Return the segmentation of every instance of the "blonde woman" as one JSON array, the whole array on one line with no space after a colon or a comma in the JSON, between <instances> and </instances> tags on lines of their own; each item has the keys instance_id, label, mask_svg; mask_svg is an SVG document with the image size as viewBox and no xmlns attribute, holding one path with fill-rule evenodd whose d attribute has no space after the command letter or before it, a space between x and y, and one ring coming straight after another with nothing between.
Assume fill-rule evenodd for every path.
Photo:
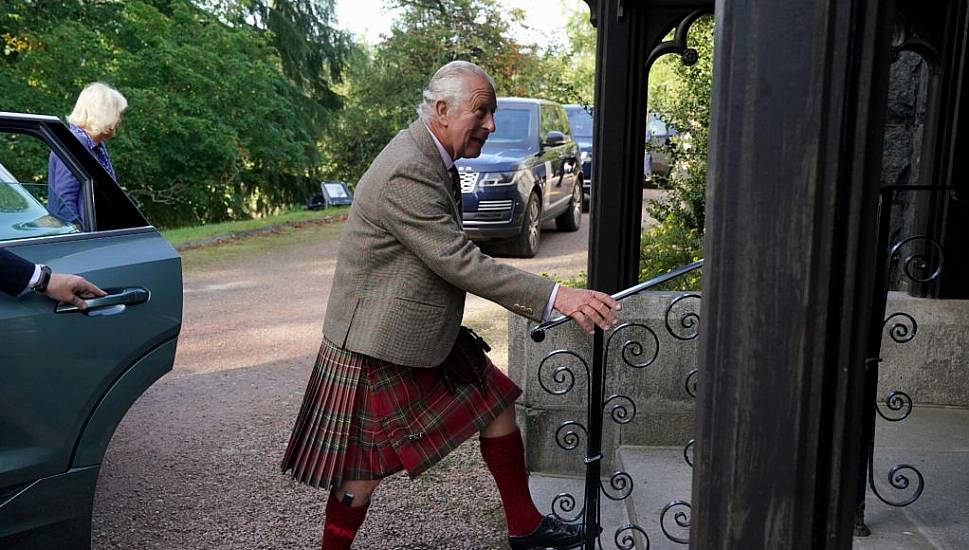
<instances>
[{"instance_id":1,"label":"blonde woman","mask_svg":"<svg viewBox=\"0 0 969 550\"><path fill-rule=\"evenodd\" d=\"M97 82L87 85L78 96L73 110L67 118L72 132L77 138L113 178L117 178L105 142L114 136L121 121L122 114L127 107L127 101L122 94L115 89L103 83ZM49 158L48 207L50 214L65 222L81 226L84 216L83 202L79 182L74 175L55 154L51 153Z\"/></svg>"}]
</instances>

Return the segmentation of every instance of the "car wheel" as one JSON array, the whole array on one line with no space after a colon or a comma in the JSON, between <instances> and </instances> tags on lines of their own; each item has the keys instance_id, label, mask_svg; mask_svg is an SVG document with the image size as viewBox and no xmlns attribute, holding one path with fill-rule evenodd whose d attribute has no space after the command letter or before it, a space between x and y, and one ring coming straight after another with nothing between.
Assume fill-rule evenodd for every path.
<instances>
[{"instance_id":1,"label":"car wheel","mask_svg":"<svg viewBox=\"0 0 969 550\"><path fill-rule=\"evenodd\" d=\"M529 258L534 257L538 250L540 240L541 230L540 226L541 220L541 205L539 195L533 192L530 196L523 217L521 230L519 236L515 239L510 248L510 252L515 256Z\"/></svg>"},{"instance_id":2,"label":"car wheel","mask_svg":"<svg viewBox=\"0 0 969 550\"><path fill-rule=\"evenodd\" d=\"M556 218L556 228L561 231L567 231L571 232L579 229L581 222L583 196L581 182L576 182L573 188L572 196L567 210Z\"/></svg>"}]
</instances>

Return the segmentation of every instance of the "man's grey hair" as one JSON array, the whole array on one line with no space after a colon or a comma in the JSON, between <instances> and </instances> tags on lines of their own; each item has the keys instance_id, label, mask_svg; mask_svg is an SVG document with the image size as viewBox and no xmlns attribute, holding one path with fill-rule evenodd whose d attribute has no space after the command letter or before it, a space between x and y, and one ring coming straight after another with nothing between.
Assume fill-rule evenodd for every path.
<instances>
[{"instance_id":1,"label":"man's grey hair","mask_svg":"<svg viewBox=\"0 0 969 550\"><path fill-rule=\"evenodd\" d=\"M437 117L434 107L437 101L445 101L448 106L453 108L470 97L470 88L467 83L474 78L484 78L495 90L495 82L482 68L473 63L465 61L452 61L439 69L431 78L427 86L423 91L423 98L417 109L417 113L425 123L429 123Z\"/></svg>"}]
</instances>

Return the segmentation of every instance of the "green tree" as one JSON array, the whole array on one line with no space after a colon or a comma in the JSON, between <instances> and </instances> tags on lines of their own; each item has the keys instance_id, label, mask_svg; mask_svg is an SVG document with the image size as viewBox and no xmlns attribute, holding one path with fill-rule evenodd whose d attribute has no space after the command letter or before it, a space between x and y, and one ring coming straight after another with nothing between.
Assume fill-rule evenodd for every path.
<instances>
[{"instance_id":1,"label":"green tree","mask_svg":"<svg viewBox=\"0 0 969 550\"><path fill-rule=\"evenodd\" d=\"M533 80L528 71L537 72L534 49L519 44L507 36L510 22L522 16L518 12L505 17L493 0L396 0L390 3L399 9L399 16L387 37L372 49L361 47L351 57L346 95L346 106L329 130L322 146L328 161L327 169L329 176L355 183L374 157L394 134L415 119L423 87L436 69L448 62L459 59L478 63L495 78L498 95L527 95L531 89L527 85Z\"/></svg>"},{"instance_id":2,"label":"green tree","mask_svg":"<svg viewBox=\"0 0 969 550\"><path fill-rule=\"evenodd\" d=\"M78 92L86 83L100 79L120 89L130 102L118 137L109 143L120 181L157 225L172 226L247 217L303 200L320 174L323 162L318 148L328 116L339 102L331 88L344 62L338 43L331 52L319 44L328 37L321 27L291 26L316 51L281 52L279 34L230 16L235 13L202 8L184 0L133 0L128 2L20 2L0 16L0 33L4 47L0 56L0 72L6 87L0 101L0 109L62 115L69 111ZM319 70L296 74L298 65L320 65ZM37 182L46 180L46 166L32 171ZM322 53L334 56L323 62Z\"/></svg>"},{"instance_id":3,"label":"green tree","mask_svg":"<svg viewBox=\"0 0 969 550\"><path fill-rule=\"evenodd\" d=\"M713 40L713 17L706 17L697 21L691 30L689 46L697 50L698 62L692 65L683 64L679 57L669 55L659 59L651 70L649 106L679 132L672 138L671 163L673 167L668 178L656 177L659 186L667 190L666 198L649 204L648 211L659 223L642 234L640 251L640 279L645 280L699 259L702 255L705 214L705 196L712 82ZM694 278L680 287L696 288L699 280Z\"/></svg>"}]
</instances>

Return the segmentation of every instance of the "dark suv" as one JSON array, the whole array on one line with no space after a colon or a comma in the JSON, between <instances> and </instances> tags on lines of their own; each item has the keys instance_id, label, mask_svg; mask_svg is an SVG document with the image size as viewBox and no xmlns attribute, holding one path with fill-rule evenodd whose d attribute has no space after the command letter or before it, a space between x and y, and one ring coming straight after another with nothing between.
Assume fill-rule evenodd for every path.
<instances>
[{"instance_id":1,"label":"dark suv","mask_svg":"<svg viewBox=\"0 0 969 550\"><path fill-rule=\"evenodd\" d=\"M577 104L568 104L563 106L566 111L574 137L580 148L580 162L583 179L583 210L588 210L591 196L591 167L593 143L593 119L590 107Z\"/></svg>"},{"instance_id":2,"label":"dark suv","mask_svg":"<svg viewBox=\"0 0 969 550\"><path fill-rule=\"evenodd\" d=\"M582 203L582 175L579 165L579 147L573 139L567 116L561 105L543 100L519 98L498 98L498 109L495 115L496 132L490 136L477 159L461 159L456 162L461 178L463 197L465 233L473 240L495 245L497 251L515 256L533 257L538 249L542 223L554 219L558 230L575 231L580 227Z\"/></svg>"}]
</instances>

